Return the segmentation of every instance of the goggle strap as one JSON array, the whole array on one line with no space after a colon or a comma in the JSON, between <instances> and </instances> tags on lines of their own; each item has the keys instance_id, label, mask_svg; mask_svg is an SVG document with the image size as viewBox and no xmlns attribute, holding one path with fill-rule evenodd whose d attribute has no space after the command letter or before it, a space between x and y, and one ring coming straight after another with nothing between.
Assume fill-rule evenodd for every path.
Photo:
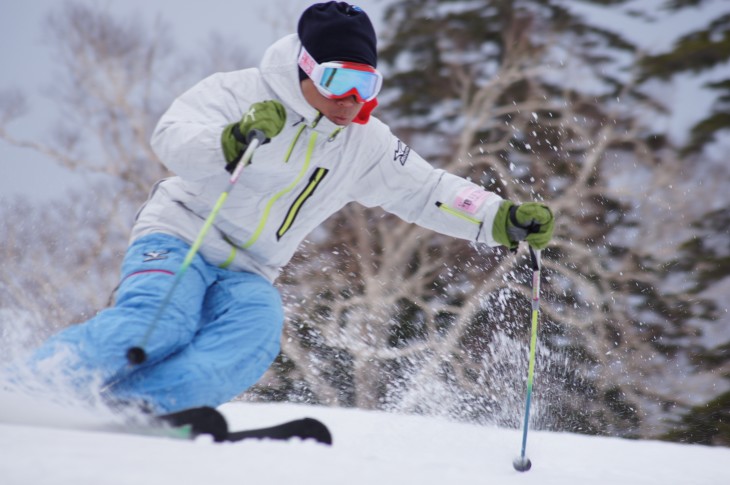
<instances>
[{"instance_id":1,"label":"goggle strap","mask_svg":"<svg viewBox=\"0 0 730 485\"><path fill-rule=\"evenodd\" d=\"M308 53L306 49L302 46L299 57L298 62L299 67L311 78L311 77L315 70L318 65L317 61Z\"/></svg>"}]
</instances>

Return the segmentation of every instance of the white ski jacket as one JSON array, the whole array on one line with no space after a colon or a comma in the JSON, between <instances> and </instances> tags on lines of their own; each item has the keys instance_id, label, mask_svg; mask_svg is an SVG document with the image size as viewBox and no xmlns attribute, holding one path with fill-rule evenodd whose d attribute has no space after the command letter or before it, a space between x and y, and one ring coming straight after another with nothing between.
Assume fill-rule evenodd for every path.
<instances>
[{"instance_id":1,"label":"white ski jacket","mask_svg":"<svg viewBox=\"0 0 730 485\"><path fill-rule=\"evenodd\" d=\"M352 124L343 128L326 119L307 103L301 91L297 67L300 44L297 35L290 35L273 44L265 53L260 67L211 75L177 98L158 123L152 138L152 147L163 163L177 176L160 181L139 213L131 235L132 239L155 232L164 232L192 243L230 179L221 146L221 134L225 126L240 119L253 103L272 99L281 102L286 109L287 120L283 131L269 143L259 147L223 206L199 250L208 263L233 270L255 272L273 282L279 271L292 257L303 239L331 215L353 200L368 207L379 206L405 220L448 235L495 246L491 229L501 198L464 179L434 168L390 132L385 124L373 117L365 124Z\"/></svg>"}]
</instances>

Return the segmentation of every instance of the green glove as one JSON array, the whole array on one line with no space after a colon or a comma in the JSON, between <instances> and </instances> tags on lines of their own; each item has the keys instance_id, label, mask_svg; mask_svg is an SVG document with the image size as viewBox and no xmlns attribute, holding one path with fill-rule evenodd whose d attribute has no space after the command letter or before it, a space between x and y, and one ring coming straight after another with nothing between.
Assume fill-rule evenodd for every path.
<instances>
[{"instance_id":1,"label":"green glove","mask_svg":"<svg viewBox=\"0 0 730 485\"><path fill-rule=\"evenodd\" d=\"M520 241L525 240L534 249L544 249L548 244L552 236L554 227L554 217L549 208L543 204L532 202L517 205L510 201L503 201L500 206L494 220L492 231L493 240L511 249L516 249Z\"/></svg>"},{"instance_id":2,"label":"green glove","mask_svg":"<svg viewBox=\"0 0 730 485\"><path fill-rule=\"evenodd\" d=\"M249 135L252 130L258 130L264 133L267 138L266 143L272 138L280 133L284 126L286 119L285 107L277 101L272 100L254 103L240 121L228 125L223 131L221 138L222 149L227 163L226 170L232 173L243 154L251 139Z\"/></svg>"}]
</instances>

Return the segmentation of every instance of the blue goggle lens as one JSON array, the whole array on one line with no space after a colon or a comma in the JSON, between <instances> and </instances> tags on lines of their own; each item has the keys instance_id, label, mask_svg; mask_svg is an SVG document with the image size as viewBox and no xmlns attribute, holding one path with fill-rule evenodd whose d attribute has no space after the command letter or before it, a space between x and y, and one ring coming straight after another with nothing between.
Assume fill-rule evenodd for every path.
<instances>
[{"instance_id":1,"label":"blue goggle lens","mask_svg":"<svg viewBox=\"0 0 730 485\"><path fill-rule=\"evenodd\" d=\"M357 90L360 97L367 100L374 97L377 93L379 79L376 73L345 68L325 68L323 74L320 85L335 96L339 96L344 95L353 89Z\"/></svg>"}]
</instances>

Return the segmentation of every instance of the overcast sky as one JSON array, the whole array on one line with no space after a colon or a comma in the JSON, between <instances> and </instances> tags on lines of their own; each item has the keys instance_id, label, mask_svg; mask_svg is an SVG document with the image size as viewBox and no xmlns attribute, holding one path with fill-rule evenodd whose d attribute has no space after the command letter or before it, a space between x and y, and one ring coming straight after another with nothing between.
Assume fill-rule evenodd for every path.
<instances>
[{"instance_id":1,"label":"overcast sky","mask_svg":"<svg viewBox=\"0 0 730 485\"><path fill-rule=\"evenodd\" d=\"M121 16L140 15L146 22L159 16L171 25L171 34L181 49L197 50L199 44L207 42L211 33L216 32L226 39L238 39L249 50L251 59L257 63L267 46L283 35L294 31L301 12L316 1L305 0L117 0L80 0L84 3L100 5ZM0 0L0 90L19 87L29 96L29 114L11 125L11 133L18 137L42 137L47 118L46 114L54 110L53 101L42 94L43 88L49 86L52 61L43 31L44 20L52 9L63 7L64 0ZM0 140L0 195L19 193L29 194L35 199L53 198L63 194L69 181L75 178L64 169L59 168L31 150L15 148ZM361 0L354 3L362 7L371 17L378 31L385 0Z\"/></svg>"},{"instance_id":2,"label":"overcast sky","mask_svg":"<svg viewBox=\"0 0 730 485\"><path fill-rule=\"evenodd\" d=\"M195 50L199 44L207 41L212 32L218 32L226 39L238 39L249 50L252 60L258 61L269 44L286 33L293 32L300 14L313 1L305 0L115 0L80 0L102 6L121 16L140 14L147 22L159 16L172 26L172 36L181 49ZM41 93L50 82L51 62L48 46L44 42L43 21L50 11L63 5L63 0L0 0L0 89L21 88L30 98L29 114L11 125L11 133L20 138L41 137L48 120L55 115L53 102ZM631 16L628 8L590 8L577 1L569 2L600 25L621 29L628 37L641 43L647 49L654 52L669 47L678 34L702 26L706 18L714 16L720 11L729 11L730 0L716 0L703 12L686 11L680 16L669 16L650 5L660 5L663 0L635 0L642 8L655 13L657 21L653 26ZM73 176L30 150L11 147L0 141L0 194L26 193L37 199L60 196ZM667 122L669 131L678 132L701 113L706 112L713 98L699 93L701 83L728 73L725 66L716 72L701 76L689 75L678 78L680 88L666 89L670 102L677 107L677 114ZM381 15L388 0L364 0L355 2L372 17L377 32L381 33Z\"/></svg>"}]
</instances>

